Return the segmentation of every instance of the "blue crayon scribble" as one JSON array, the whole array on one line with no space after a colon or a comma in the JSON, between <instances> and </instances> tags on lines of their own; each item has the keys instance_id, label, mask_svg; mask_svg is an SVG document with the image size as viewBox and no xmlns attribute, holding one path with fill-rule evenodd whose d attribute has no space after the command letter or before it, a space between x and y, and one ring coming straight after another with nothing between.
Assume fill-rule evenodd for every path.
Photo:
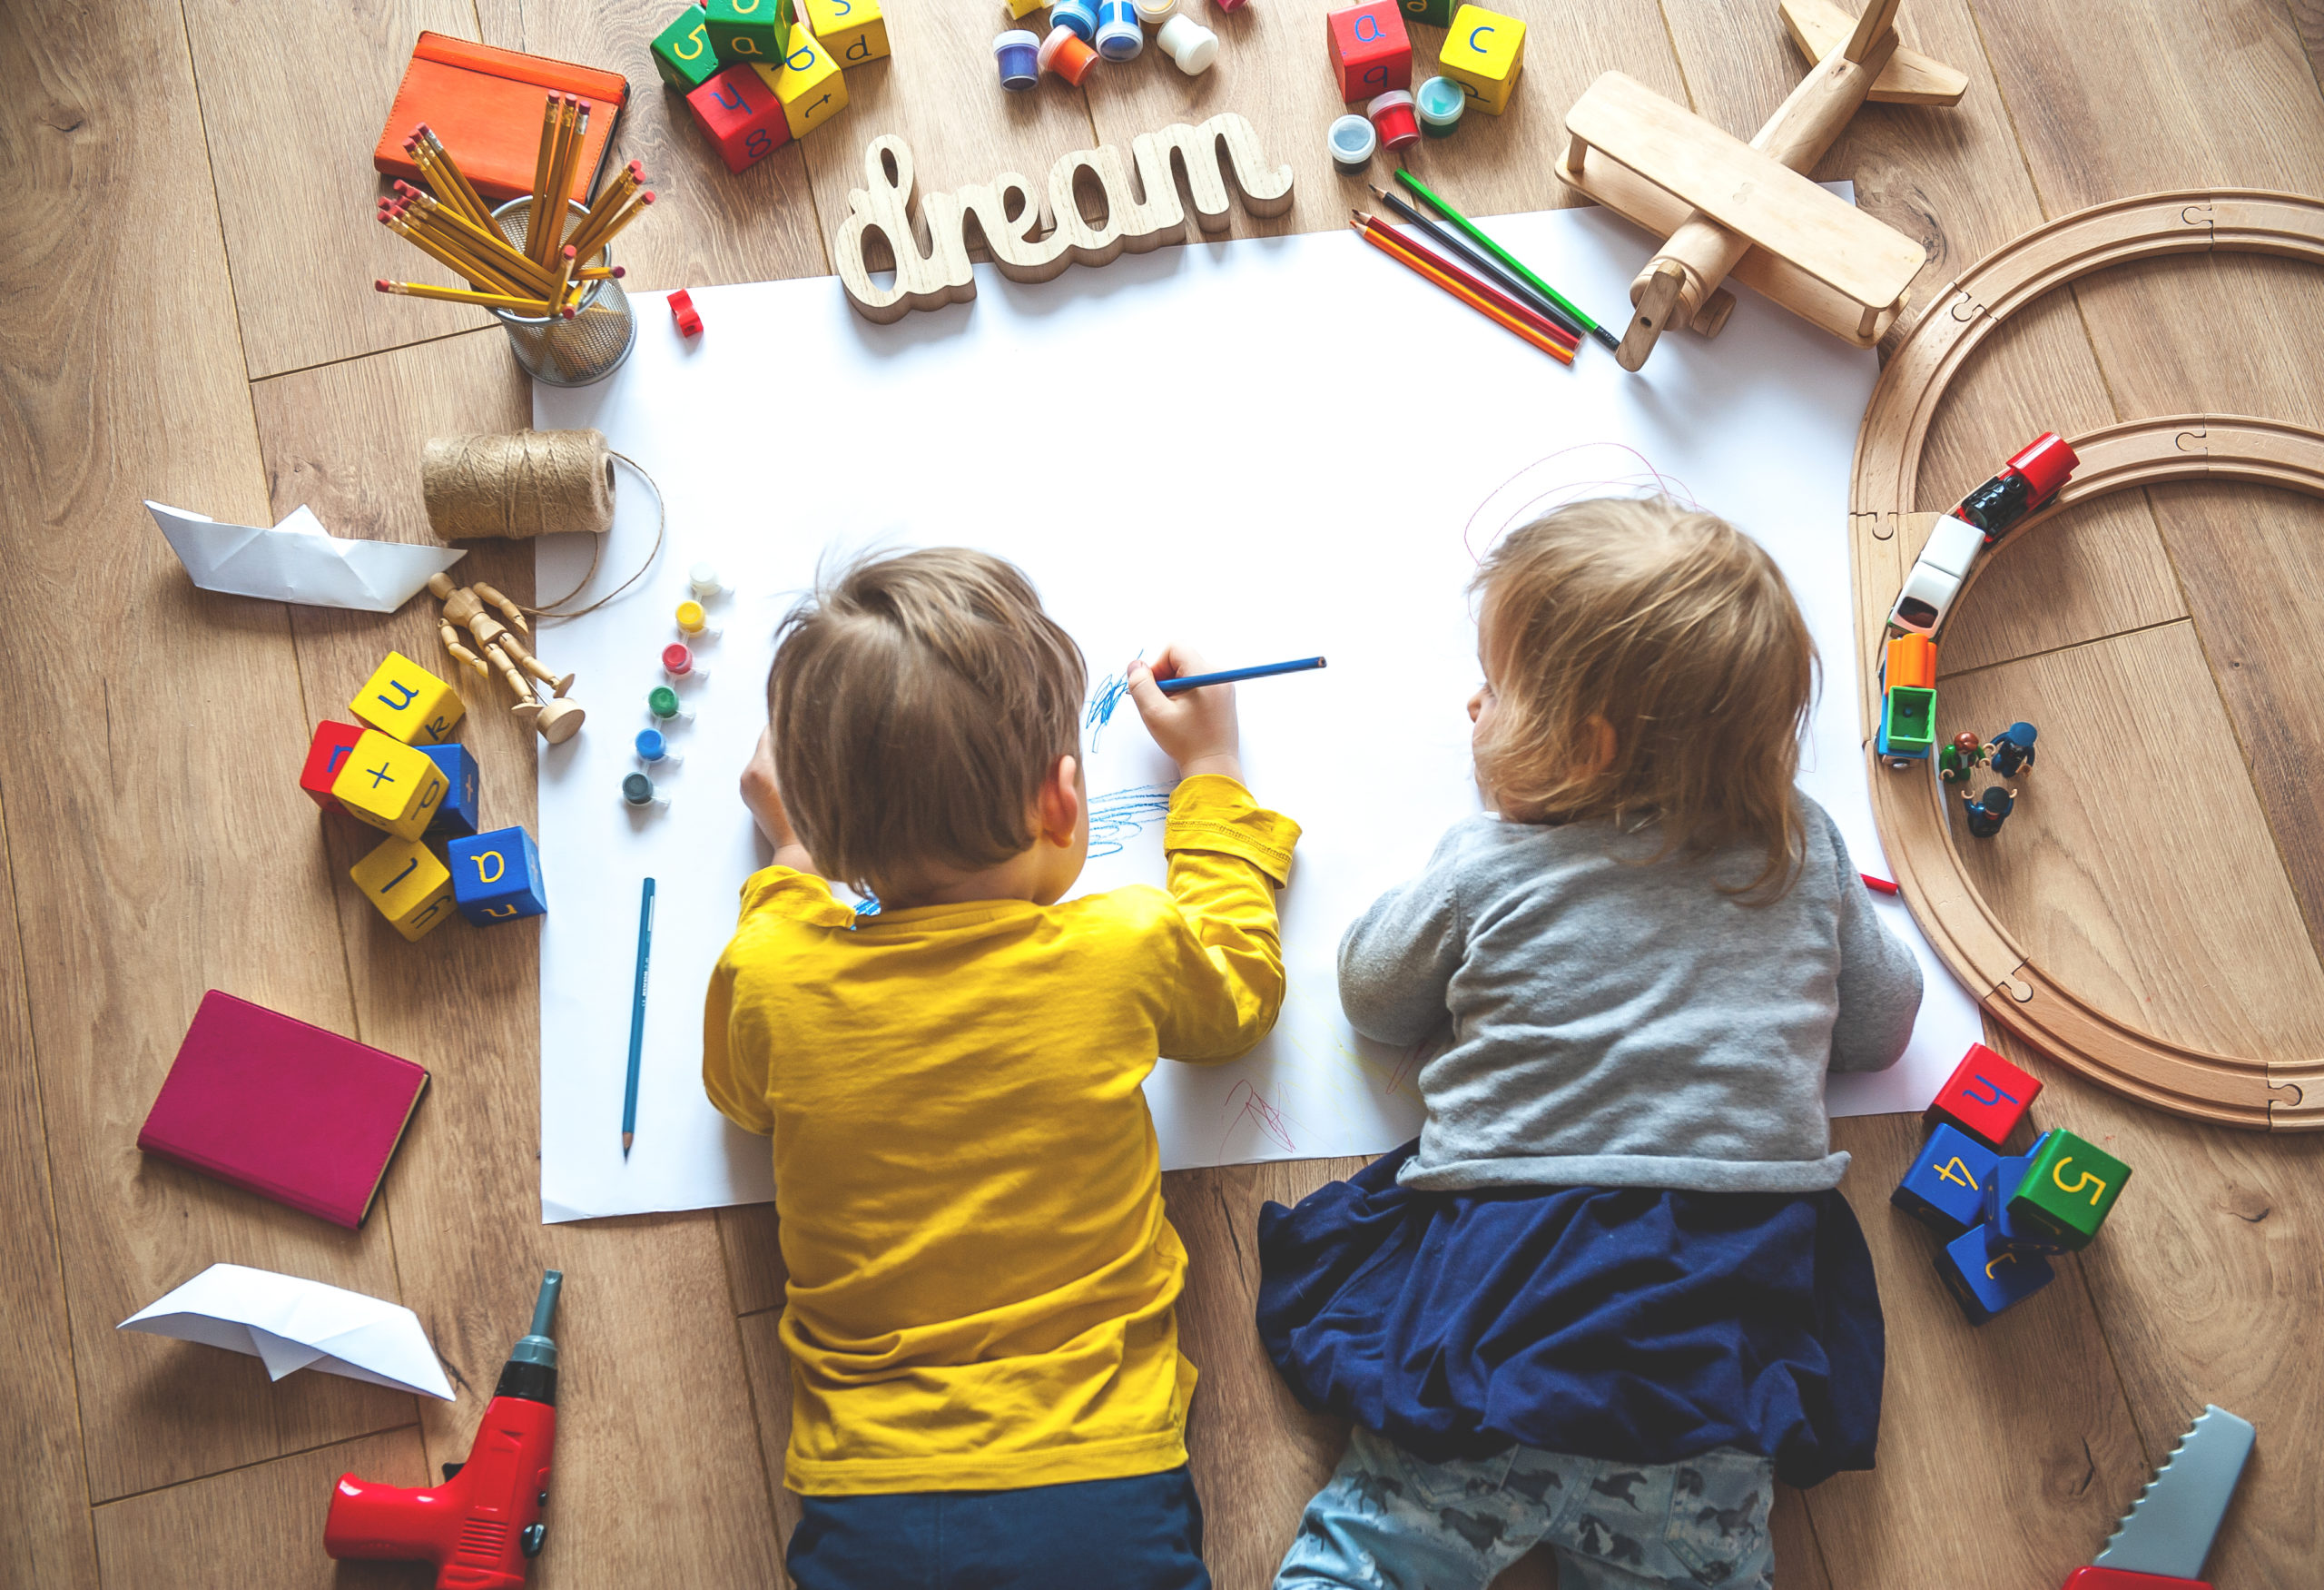
<instances>
[{"instance_id":1,"label":"blue crayon scribble","mask_svg":"<svg viewBox=\"0 0 2324 1590\"><path fill-rule=\"evenodd\" d=\"M1146 828L1160 821L1167 814L1172 791L1166 785L1139 785L1091 798L1089 813L1089 859L1095 860L1118 854Z\"/></svg>"},{"instance_id":2,"label":"blue crayon scribble","mask_svg":"<svg viewBox=\"0 0 2324 1590\"><path fill-rule=\"evenodd\" d=\"M1107 675L1098 681L1089 698L1083 723L1090 735L1090 749L1096 749L1101 731L1108 724L1128 692L1126 672Z\"/></svg>"}]
</instances>

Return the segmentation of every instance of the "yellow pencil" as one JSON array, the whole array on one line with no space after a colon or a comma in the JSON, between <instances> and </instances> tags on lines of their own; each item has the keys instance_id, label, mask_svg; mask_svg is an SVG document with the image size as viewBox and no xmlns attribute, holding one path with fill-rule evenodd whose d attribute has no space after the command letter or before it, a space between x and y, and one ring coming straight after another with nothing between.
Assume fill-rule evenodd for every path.
<instances>
[{"instance_id":1,"label":"yellow pencil","mask_svg":"<svg viewBox=\"0 0 2324 1590\"><path fill-rule=\"evenodd\" d=\"M538 208L538 195L546 186L549 164L561 117L561 94L552 91L547 94L544 121L530 191L534 197L534 210ZM538 230L537 213L532 216L527 236L527 245L536 241ZM528 246L526 252L536 254L536 262L540 262L536 251Z\"/></svg>"},{"instance_id":2,"label":"yellow pencil","mask_svg":"<svg viewBox=\"0 0 2324 1590\"><path fill-rule=\"evenodd\" d=\"M483 307L507 310L533 316L545 316L552 312L550 305L543 300L447 288L423 283L403 283L377 280L374 286L379 292L444 301L473 304Z\"/></svg>"},{"instance_id":3,"label":"yellow pencil","mask_svg":"<svg viewBox=\"0 0 2324 1590\"><path fill-rule=\"evenodd\" d=\"M647 206L655 202L655 195L651 190L639 194L636 200L590 239L590 250L593 254L602 250Z\"/></svg>"},{"instance_id":4,"label":"yellow pencil","mask_svg":"<svg viewBox=\"0 0 2324 1590\"><path fill-rule=\"evenodd\" d=\"M468 242L472 252L509 273L538 278L537 284L545 289L552 280L551 273L543 271L509 244L503 234L477 225L450 205L438 202L430 196L399 183L399 190L407 190L416 212L426 214L431 221L442 222Z\"/></svg>"},{"instance_id":5,"label":"yellow pencil","mask_svg":"<svg viewBox=\"0 0 2324 1590\"><path fill-rule=\"evenodd\" d=\"M423 142L467 201L464 207L482 224L492 225L490 208L466 176L448 149L428 125L422 123L419 130Z\"/></svg>"}]
</instances>

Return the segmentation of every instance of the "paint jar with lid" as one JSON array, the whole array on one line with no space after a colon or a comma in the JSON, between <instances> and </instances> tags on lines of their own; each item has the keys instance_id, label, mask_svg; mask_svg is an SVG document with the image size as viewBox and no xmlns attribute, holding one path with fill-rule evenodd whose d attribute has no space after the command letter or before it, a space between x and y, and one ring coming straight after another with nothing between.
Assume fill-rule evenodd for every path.
<instances>
[{"instance_id":1,"label":"paint jar with lid","mask_svg":"<svg viewBox=\"0 0 2324 1590\"><path fill-rule=\"evenodd\" d=\"M1029 92L1037 85L1039 73L1039 40L1029 31L1014 29L1000 33L993 43L1002 88L1010 93Z\"/></svg>"},{"instance_id":2,"label":"paint jar with lid","mask_svg":"<svg viewBox=\"0 0 2324 1590\"><path fill-rule=\"evenodd\" d=\"M1177 0L1133 0L1137 18L1144 24L1158 27L1169 21L1176 10Z\"/></svg>"},{"instance_id":3,"label":"paint jar with lid","mask_svg":"<svg viewBox=\"0 0 2324 1590\"><path fill-rule=\"evenodd\" d=\"M1094 38L1098 21L1098 9L1094 0L1055 0L1049 8L1049 20L1052 27L1063 26L1070 29L1078 38L1088 44Z\"/></svg>"},{"instance_id":4,"label":"paint jar with lid","mask_svg":"<svg viewBox=\"0 0 2324 1590\"><path fill-rule=\"evenodd\" d=\"M1376 131L1382 144L1391 151L1399 151L1417 143L1421 135L1414 110L1414 97L1409 91L1393 90L1376 96L1366 105L1366 114Z\"/></svg>"},{"instance_id":5,"label":"paint jar with lid","mask_svg":"<svg viewBox=\"0 0 2324 1590\"><path fill-rule=\"evenodd\" d=\"M1053 28L1040 44L1037 57L1039 67L1046 71L1054 71L1071 85L1079 86L1099 58L1094 48L1065 25Z\"/></svg>"},{"instance_id":6,"label":"paint jar with lid","mask_svg":"<svg viewBox=\"0 0 2324 1590\"><path fill-rule=\"evenodd\" d=\"M1416 92L1416 115L1425 134L1431 138L1448 136L1459 125L1466 103L1466 96L1460 83L1443 76L1433 76L1425 80Z\"/></svg>"},{"instance_id":7,"label":"paint jar with lid","mask_svg":"<svg viewBox=\"0 0 2324 1590\"><path fill-rule=\"evenodd\" d=\"M1217 35L1184 15L1175 15L1164 22L1157 36L1157 46L1168 54L1186 75L1199 75L1216 61L1219 47Z\"/></svg>"},{"instance_id":8,"label":"paint jar with lid","mask_svg":"<svg viewBox=\"0 0 2324 1590\"><path fill-rule=\"evenodd\" d=\"M1126 61L1138 56L1144 46L1144 34L1133 0L1098 0L1098 22L1094 42L1100 55L1109 61Z\"/></svg>"},{"instance_id":9,"label":"paint jar with lid","mask_svg":"<svg viewBox=\"0 0 2324 1590\"><path fill-rule=\"evenodd\" d=\"M1336 169L1344 175L1357 176L1364 174L1378 147L1379 138L1372 122L1361 115L1348 114L1334 120L1327 131L1327 146Z\"/></svg>"}]
</instances>

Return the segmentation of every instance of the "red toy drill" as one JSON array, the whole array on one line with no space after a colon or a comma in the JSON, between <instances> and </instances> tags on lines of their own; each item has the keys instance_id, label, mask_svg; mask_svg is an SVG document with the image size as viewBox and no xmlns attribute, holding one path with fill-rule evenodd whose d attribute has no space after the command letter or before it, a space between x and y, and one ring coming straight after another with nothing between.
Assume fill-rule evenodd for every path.
<instances>
[{"instance_id":1,"label":"red toy drill","mask_svg":"<svg viewBox=\"0 0 2324 1590\"><path fill-rule=\"evenodd\" d=\"M561 1271L545 1273L529 1331L512 1348L465 1463L444 1465L445 1484L429 1490L369 1483L347 1473L337 1481L326 1524L324 1545L330 1557L425 1561L438 1567L437 1590L520 1590L546 1537L539 1513L547 1503L556 1419L556 1348L548 1333L561 1287Z\"/></svg>"}]
</instances>

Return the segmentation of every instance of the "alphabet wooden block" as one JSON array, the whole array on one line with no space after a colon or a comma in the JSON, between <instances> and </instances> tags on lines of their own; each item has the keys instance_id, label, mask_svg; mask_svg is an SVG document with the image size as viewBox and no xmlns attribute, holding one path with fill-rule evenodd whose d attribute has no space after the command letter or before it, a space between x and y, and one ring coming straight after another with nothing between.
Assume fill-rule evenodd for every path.
<instances>
[{"instance_id":1,"label":"alphabet wooden block","mask_svg":"<svg viewBox=\"0 0 2324 1590\"><path fill-rule=\"evenodd\" d=\"M1525 25L1521 20L1464 4L1453 15L1440 56L1439 72L1462 84L1472 108L1498 115L1505 109L1521 69Z\"/></svg>"},{"instance_id":2,"label":"alphabet wooden block","mask_svg":"<svg viewBox=\"0 0 2324 1590\"><path fill-rule=\"evenodd\" d=\"M662 81L682 94L690 94L717 73L721 66L709 40L707 15L700 5L689 5L652 41L651 53Z\"/></svg>"},{"instance_id":3,"label":"alphabet wooden block","mask_svg":"<svg viewBox=\"0 0 2324 1590\"><path fill-rule=\"evenodd\" d=\"M886 25L877 0L804 0L807 25L813 35L844 69L891 54Z\"/></svg>"},{"instance_id":4,"label":"alphabet wooden block","mask_svg":"<svg viewBox=\"0 0 2324 1590\"><path fill-rule=\"evenodd\" d=\"M706 0L705 17L710 43L720 64L780 62L792 47L793 0Z\"/></svg>"},{"instance_id":5,"label":"alphabet wooden block","mask_svg":"<svg viewBox=\"0 0 2324 1590\"><path fill-rule=\"evenodd\" d=\"M320 807L329 811L338 805L331 792L333 784L349 754L366 731L359 726L326 720L317 727L299 781L300 786Z\"/></svg>"},{"instance_id":6,"label":"alphabet wooden block","mask_svg":"<svg viewBox=\"0 0 2324 1590\"><path fill-rule=\"evenodd\" d=\"M1892 1195L1891 1203L1942 1231L1949 1239L1984 1220L1984 1197L1994 1178L1997 1157L1987 1148L1949 1125L1937 1126Z\"/></svg>"},{"instance_id":7,"label":"alphabet wooden block","mask_svg":"<svg viewBox=\"0 0 2324 1590\"><path fill-rule=\"evenodd\" d=\"M2041 1090L2041 1083L1983 1044L1974 1044L1924 1114L1925 1125L1950 1122L1999 1151Z\"/></svg>"},{"instance_id":8,"label":"alphabet wooden block","mask_svg":"<svg viewBox=\"0 0 2324 1590\"><path fill-rule=\"evenodd\" d=\"M476 759L465 746L454 744L421 748L445 775L448 786L425 834L433 836L468 836L477 833L479 805L479 770Z\"/></svg>"},{"instance_id":9,"label":"alphabet wooden block","mask_svg":"<svg viewBox=\"0 0 2324 1590\"><path fill-rule=\"evenodd\" d=\"M448 847L455 900L461 914L478 925L546 914L545 890L537 847L531 836L519 826L453 840Z\"/></svg>"},{"instance_id":10,"label":"alphabet wooden block","mask_svg":"<svg viewBox=\"0 0 2324 1590\"><path fill-rule=\"evenodd\" d=\"M1947 1244L1936 1259L1937 1270L1972 1325L1981 1325L2046 1286L2054 1277L2048 1259L2041 1255L1994 1248L1988 1242L1989 1230L1980 1225Z\"/></svg>"},{"instance_id":11,"label":"alphabet wooden block","mask_svg":"<svg viewBox=\"0 0 2324 1590\"><path fill-rule=\"evenodd\" d=\"M350 875L365 895L407 941L417 941L449 915L446 908L453 891L450 873L419 840L390 837L353 865Z\"/></svg>"},{"instance_id":12,"label":"alphabet wooden block","mask_svg":"<svg viewBox=\"0 0 2324 1590\"><path fill-rule=\"evenodd\" d=\"M1327 13L1327 41L1344 101L1365 100L1385 92L1412 87L1412 46L1396 0L1375 0L1371 4Z\"/></svg>"},{"instance_id":13,"label":"alphabet wooden block","mask_svg":"<svg viewBox=\"0 0 2324 1590\"><path fill-rule=\"evenodd\" d=\"M1406 20L1441 27L1449 25L1454 7L1454 0L1402 0L1402 11Z\"/></svg>"},{"instance_id":14,"label":"alphabet wooden block","mask_svg":"<svg viewBox=\"0 0 2324 1590\"><path fill-rule=\"evenodd\" d=\"M364 732L333 782L331 793L342 806L360 821L402 839L419 839L433 820L448 787L448 780L426 752L374 731Z\"/></svg>"},{"instance_id":15,"label":"alphabet wooden block","mask_svg":"<svg viewBox=\"0 0 2324 1590\"><path fill-rule=\"evenodd\" d=\"M721 153L730 172L739 173L791 140L792 134L781 104L757 68L739 64L726 68L687 95L687 105L698 125Z\"/></svg>"},{"instance_id":16,"label":"alphabet wooden block","mask_svg":"<svg viewBox=\"0 0 2324 1590\"><path fill-rule=\"evenodd\" d=\"M357 719L410 746L447 742L465 712L464 704L452 686L400 654L392 651L350 703L350 711Z\"/></svg>"},{"instance_id":17,"label":"alphabet wooden block","mask_svg":"<svg viewBox=\"0 0 2324 1590\"><path fill-rule=\"evenodd\" d=\"M2029 1154L2002 1158L1989 1179L1982 1203L1982 1220L1988 1229L1989 1242L1994 1247L2047 1255L2064 1251L2063 1245L2010 1210L2009 1201L2026 1178L2033 1156Z\"/></svg>"},{"instance_id":18,"label":"alphabet wooden block","mask_svg":"<svg viewBox=\"0 0 2324 1590\"><path fill-rule=\"evenodd\" d=\"M779 68L760 66L757 73L780 103L791 137L797 138L820 126L846 106L848 100L843 76L832 54L812 36L802 31L793 34L791 49Z\"/></svg>"},{"instance_id":19,"label":"alphabet wooden block","mask_svg":"<svg viewBox=\"0 0 2324 1590\"><path fill-rule=\"evenodd\" d=\"M2085 1248L2097 1233L2131 1175L2130 1167L2067 1131L2054 1130L2043 1134L2029 1154L2025 1175L2006 1203L2011 1217L2050 1237L2070 1251Z\"/></svg>"}]
</instances>

